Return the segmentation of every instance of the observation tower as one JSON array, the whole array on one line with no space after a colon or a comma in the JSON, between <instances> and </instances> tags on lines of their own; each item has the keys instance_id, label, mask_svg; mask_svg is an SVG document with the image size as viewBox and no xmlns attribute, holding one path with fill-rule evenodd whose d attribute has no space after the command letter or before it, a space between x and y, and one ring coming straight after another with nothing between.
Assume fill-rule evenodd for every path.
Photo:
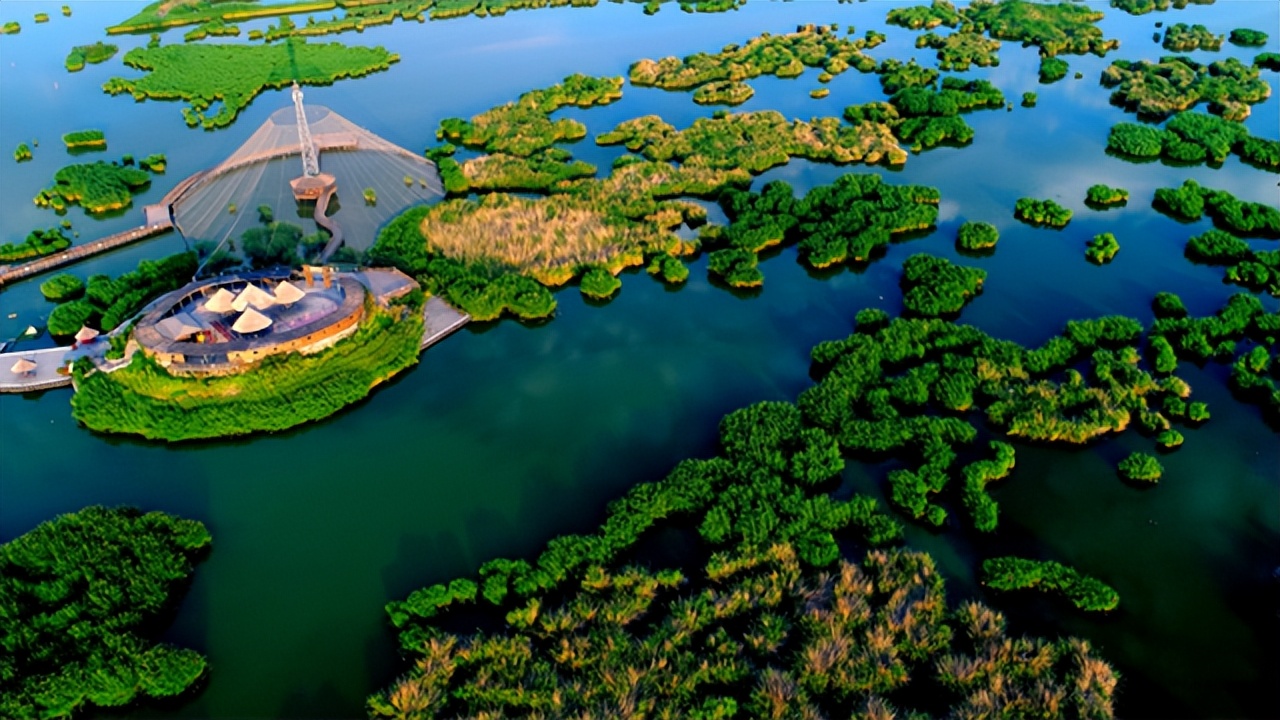
<instances>
[{"instance_id":1,"label":"observation tower","mask_svg":"<svg viewBox=\"0 0 1280 720\"><path fill-rule=\"evenodd\" d=\"M311 135L303 104L303 93L295 81L292 86L292 98L294 106L301 158L303 167L303 174L289 183L296 201L318 201L335 193L337 188L336 179L333 175L321 172L319 168L319 155Z\"/></svg>"}]
</instances>

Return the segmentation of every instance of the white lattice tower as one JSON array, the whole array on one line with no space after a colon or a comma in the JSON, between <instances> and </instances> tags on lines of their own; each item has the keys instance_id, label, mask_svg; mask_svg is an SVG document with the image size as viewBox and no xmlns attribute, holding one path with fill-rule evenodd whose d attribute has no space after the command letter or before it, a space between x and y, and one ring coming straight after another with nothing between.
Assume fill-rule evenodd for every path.
<instances>
[{"instance_id":1,"label":"white lattice tower","mask_svg":"<svg viewBox=\"0 0 1280 720\"><path fill-rule=\"evenodd\" d=\"M303 94L298 84L294 82L292 88L292 97L294 104L297 121L297 126L303 166L304 176L313 177L319 174L318 154L312 139L309 127L307 122L303 105Z\"/></svg>"}]
</instances>

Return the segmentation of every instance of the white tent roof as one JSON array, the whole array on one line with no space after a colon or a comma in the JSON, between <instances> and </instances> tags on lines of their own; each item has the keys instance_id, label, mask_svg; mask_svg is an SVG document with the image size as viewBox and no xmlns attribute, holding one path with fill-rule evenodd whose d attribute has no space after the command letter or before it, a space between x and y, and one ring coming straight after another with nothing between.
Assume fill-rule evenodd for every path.
<instances>
[{"instance_id":1,"label":"white tent roof","mask_svg":"<svg viewBox=\"0 0 1280 720\"><path fill-rule=\"evenodd\" d=\"M211 312L219 314L227 314L233 310L232 303L235 296L224 287L219 289L203 303L202 309Z\"/></svg>"},{"instance_id":2,"label":"white tent roof","mask_svg":"<svg viewBox=\"0 0 1280 720\"><path fill-rule=\"evenodd\" d=\"M252 307L260 310L269 307L275 303L275 299L267 292L255 285L249 284L246 288L239 293L232 302L232 308L237 311L244 311L246 307Z\"/></svg>"},{"instance_id":3,"label":"white tent roof","mask_svg":"<svg viewBox=\"0 0 1280 720\"><path fill-rule=\"evenodd\" d=\"M178 313L157 323L156 328L164 335L175 341L183 340L204 330L199 323L186 313Z\"/></svg>"},{"instance_id":4,"label":"white tent roof","mask_svg":"<svg viewBox=\"0 0 1280 720\"><path fill-rule=\"evenodd\" d=\"M305 292L301 290L286 280L280 282L275 289L274 293L276 302L287 305L296 302L305 296Z\"/></svg>"},{"instance_id":5,"label":"white tent roof","mask_svg":"<svg viewBox=\"0 0 1280 720\"><path fill-rule=\"evenodd\" d=\"M25 358L21 358L11 367L11 371L15 374L24 374L32 371L37 368L37 363Z\"/></svg>"},{"instance_id":6,"label":"white tent roof","mask_svg":"<svg viewBox=\"0 0 1280 720\"><path fill-rule=\"evenodd\" d=\"M85 326L83 326L74 336L76 341L81 343L91 341L99 335L99 331Z\"/></svg>"},{"instance_id":7,"label":"white tent roof","mask_svg":"<svg viewBox=\"0 0 1280 720\"><path fill-rule=\"evenodd\" d=\"M245 310L235 322L232 327L233 332L245 334L257 332L266 328L272 324L271 320L251 307Z\"/></svg>"}]
</instances>

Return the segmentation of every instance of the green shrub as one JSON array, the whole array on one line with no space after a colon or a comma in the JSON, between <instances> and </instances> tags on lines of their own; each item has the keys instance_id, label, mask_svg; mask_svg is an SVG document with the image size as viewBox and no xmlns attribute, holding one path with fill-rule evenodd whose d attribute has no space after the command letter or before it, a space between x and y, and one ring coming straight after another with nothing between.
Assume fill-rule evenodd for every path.
<instances>
[{"instance_id":1,"label":"green shrub","mask_svg":"<svg viewBox=\"0 0 1280 720\"><path fill-rule=\"evenodd\" d=\"M1121 477L1127 480L1155 483L1160 479L1163 469L1158 460L1154 456L1144 453L1134 452L1119 462L1117 469Z\"/></svg>"},{"instance_id":2,"label":"green shrub","mask_svg":"<svg viewBox=\"0 0 1280 720\"><path fill-rule=\"evenodd\" d=\"M30 232L21 244L6 243L0 246L0 263L10 263L40 257L64 250L71 246L71 239L66 236L63 228L54 227L46 229L37 229Z\"/></svg>"},{"instance_id":3,"label":"green shrub","mask_svg":"<svg viewBox=\"0 0 1280 720\"><path fill-rule=\"evenodd\" d=\"M1179 296L1173 293L1165 292L1158 292L1153 299L1153 309L1154 313L1157 318L1184 318L1188 313L1186 308Z\"/></svg>"},{"instance_id":4,"label":"green shrub","mask_svg":"<svg viewBox=\"0 0 1280 720\"><path fill-rule=\"evenodd\" d=\"M16 162L22 162L31 160L33 156L31 149L26 143L20 143L14 151L14 158Z\"/></svg>"},{"instance_id":5,"label":"green shrub","mask_svg":"<svg viewBox=\"0 0 1280 720\"><path fill-rule=\"evenodd\" d=\"M956 244L959 249L971 251L980 251L994 248L998 240L998 231L995 226L989 223L970 221L962 224L958 231Z\"/></svg>"},{"instance_id":6,"label":"green shrub","mask_svg":"<svg viewBox=\"0 0 1280 720\"><path fill-rule=\"evenodd\" d=\"M947 260L926 254L914 254L904 262L901 283L904 293L903 300L905 308L913 314L929 317L956 314L981 291L986 274L984 270L954 264Z\"/></svg>"},{"instance_id":7,"label":"green shrub","mask_svg":"<svg viewBox=\"0 0 1280 720\"><path fill-rule=\"evenodd\" d=\"M1032 198L1021 198L1016 201L1015 212L1015 217L1032 224L1045 225L1052 227L1065 227L1072 217L1072 211L1059 205L1050 199L1040 200Z\"/></svg>"},{"instance_id":8,"label":"green shrub","mask_svg":"<svg viewBox=\"0 0 1280 720\"><path fill-rule=\"evenodd\" d=\"M1052 83L1062 79L1066 76L1069 67L1066 61L1054 56L1042 56L1040 60L1039 73L1039 81L1044 84Z\"/></svg>"},{"instance_id":9,"label":"green shrub","mask_svg":"<svg viewBox=\"0 0 1280 720\"><path fill-rule=\"evenodd\" d=\"M1181 446L1184 442L1184 438L1182 434L1176 430L1170 429L1158 433L1156 440L1163 449L1174 449Z\"/></svg>"},{"instance_id":10,"label":"green shrub","mask_svg":"<svg viewBox=\"0 0 1280 720\"><path fill-rule=\"evenodd\" d=\"M1089 187L1086 193L1086 203L1102 207L1127 204L1129 193L1126 189L1110 187L1102 184L1097 184Z\"/></svg>"},{"instance_id":11,"label":"green shrub","mask_svg":"<svg viewBox=\"0 0 1280 720\"><path fill-rule=\"evenodd\" d=\"M1119 249L1118 242L1112 233L1101 233L1093 237L1088 243L1086 258L1096 264L1103 264L1109 262L1117 253Z\"/></svg>"},{"instance_id":12,"label":"green shrub","mask_svg":"<svg viewBox=\"0 0 1280 720\"><path fill-rule=\"evenodd\" d=\"M56 275L41 283L39 288L42 295L48 300L59 303L80 298L85 292L85 283L77 277L66 273Z\"/></svg>"},{"instance_id":13,"label":"green shrub","mask_svg":"<svg viewBox=\"0 0 1280 720\"><path fill-rule=\"evenodd\" d=\"M1037 103L1037 94L1033 92L1024 92L1022 98L1022 107L1035 107Z\"/></svg>"},{"instance_id":14,"label":"green shrub","mask_svg":"<svg viewBox=\"0 0 1280 720\"><path fill-rule=\"evenodd\" d=\"M1119 605L1119 596L1114 589L1098 580L1055 561L1041 561L1007 556L987 559L982 563L982 584L997 590L1005 591L1028 588L1036 588L1059 593L1066 597L1079 609L1089 611L1111 611Z\"/></svg>"}]
</instances>

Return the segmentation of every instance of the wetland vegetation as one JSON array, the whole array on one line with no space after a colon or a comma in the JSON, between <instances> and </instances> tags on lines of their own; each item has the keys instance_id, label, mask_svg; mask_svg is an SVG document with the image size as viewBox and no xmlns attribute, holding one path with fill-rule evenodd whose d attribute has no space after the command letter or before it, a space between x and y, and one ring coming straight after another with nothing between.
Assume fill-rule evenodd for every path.
<instances>
[{"instance_id":1,"label":"wetland vegetation","mask_svg":"<svg viewBox=\"0 0 1280 720\"><path fill-rule=\"evenodd\" d=\"M338 43L316 44L292 40L273 45L192 44L139 47L129 51L123 59L125 65L144 72L140 78L111 77L102 88L111 95L127 93L136 99L183 100L189 105L182 110L188 126L212 129L230 125L244 108L265 88L285 88L295 81L302 85L326 85L344 78L353 78L386 69L400 58L381 47L350 47ZM216 104L218 112L208 113Z\"/></svg>"},{"instance_id":2,"label":"wetland vegetation","mask_svg":"<svg viewBox=\"0 0 1280 720\"><path fill-rule=\"evenodd\" d=\"M997 228L992 224L984 222L968 221L961 225L958 231L956 244L959 249L975 252L991 250L995 248L999 235Z\"/></svg>"},{"instance_id":3,"label":"wetland vegetation","mask_svg":"<svg viewBox=\"0 0 1280 720\"><path fill-rule=\"evenodd\" d=\"M68 165L55 172L53 185L37 194L34 201L37 206L48 207L60 212L64 211L68 204L78 204L91 214L99 214L128 207L132 204L132 195L151 182L151 176L148 172L116 163L98 161L94 163Z\"/></svg>"},{"instance_id":4,"label":"wetland vegetation","mask_svg":"<svg viewBox=\"0 0 1280 720\"><path fill-rule=\"evenodd\" d=\"M1017 199L1015 207L1015 217L1019 219L1034 225L1041 225L1058 228L1065 227L1073 215L1072 211L1059 205L1051 199L1024 198Z\"/></svg>"},{"instance_id":5,"label":"wetland vegetation","mask_svg":"<svg viewBox=\"0 0 1280 720\"><path fill-rule=\"evenodd\" d=\"M1096 235L1088 241L1085 256L1089 261L1099 265L1110 262L1115 256L1120 248L1118 241L1112 233L1107 232Z\"/></svg>"},{"instance_id":6,"label":"wetland vegetation","mask_svg":"<svg viewBox=\"0 0 1280 720\"><path fill-rule=\"evenodd\" d=\"M104 62L115 56L119 48L113 44L108 44L100 41L93 44L73 47L65 61L65 66L68 71L75 72L83 69L86 64L96 64Z\"/></svg>"},{"instance_id":7,"label":"wetland vegetation","mask_svg":"<svg viewBox=\"0 0 1280 720\"><path fill-rule=\"evenodd\" d=\"M1061 594L1081 610L1092 611L1110 611L1119 606L1119 595L1114 589L1098 580L1055 561L1041 561L1016 557L999 557L985 560L982 565L983 584L994 589L1007 591L1030 588Z\"/></svg>"},{"instance_id":8,"label":"wetland vegetation","mask_svg":"<svg viewBox=\"0 0 1280 720\"><path fill-rule=\"evenodd\" d=\"M188 252L175 255L157 261L141 260L135 270L122 274L114 279L104 274L90 275L83 298L76 299L65 298L49 315L48 331L55 336L71 336L86 324L106 332L112 330L141 310L146 303L162 294L176 289L189 282L197 267L196 254Z\"/></svg>"},{"instance_id":9,"label":"wetland vegetation","mask_svg":"<svg viewBox=\"0 0 1280 720\"><path fill-rule=\"evenodd\" d=\"M1223 35L1215 35L1202 24L1188 25L1184 23L1176 23L1165 28L1162 44L1163 49L1181 52L1198 50L1213 51L1220 50L1224 39Z\"/></svg>"},{"instance_id":10,"label":"wetland vegetation","mask_svg":"<svg viewBox=\"0 0 1280 720\"><path fill-rule=\"evenodd\" d=\"M1085 203L1099 207L1123 206L1128 203L1129 193L1126 189L1112 187L1102 184L1096 184L1089 187L1086 192Z\"/></svg>"},{"instance_id":11,"label":"wetland vegetation","mask_svg":"<svg viewBox=\"0 0 1280 720\"><path fill-rule=\"evenodd\" d=\"M1105 87L1114 87L1111 102L1149 118L1162 118L1189 109L1202 102L1209 103L1209 110L1229 120L1241 121L1250 114L1250 106L1262 102L1271 95L1270 85L1259 77L1259 69L1244 64L1232 57L1203 64L1184 56L1166 56L1155 62L1117 60L1103 71L1101 82Z\"/></svg>"},{"instance_id":12,"label":"wetland vegetation","mask_svg":"<svg viewBox=\"0 0 1280 720\"><path fill-rule=\"evenodd\" d=\"M89 148L94 148L105 149L106 145L105 135L102 130L93 129L88 130L74 131L63 135L62 139L67 149L71 150Z\"/></svg>"},{"instance_id":13,"label":"wetland vegetation","mask_svg":"<svg viewBox=\"0 0 1280 720\"><path fill-rule=\"evenodd\" d=\"M71 246L71 239L66 236L63 228L53 227L46 229L37 229L30 231L22 243L6 243L0 246L0 263L10 263L40 257L64 250Z\"/></svg>"},{"instance_id":14,"label":"wetland vegetation","mask_svg":"<svg viewBox=\"0 0 1280 720\"><path fill-rule=\"evenodd\" d=\"M135 509L93 506L55 518L0 546L0 615L7 619L0 627L0 640L6 651L0 658L0 715L7 717L68 717L87 710L121 708L139 700L178 697L205 676L207 660L195 651L156 642L168 611L180 600L196 564L207 552L212 540L204 524L157 512L143 514Z\"/></svg>"}]
</instances>

